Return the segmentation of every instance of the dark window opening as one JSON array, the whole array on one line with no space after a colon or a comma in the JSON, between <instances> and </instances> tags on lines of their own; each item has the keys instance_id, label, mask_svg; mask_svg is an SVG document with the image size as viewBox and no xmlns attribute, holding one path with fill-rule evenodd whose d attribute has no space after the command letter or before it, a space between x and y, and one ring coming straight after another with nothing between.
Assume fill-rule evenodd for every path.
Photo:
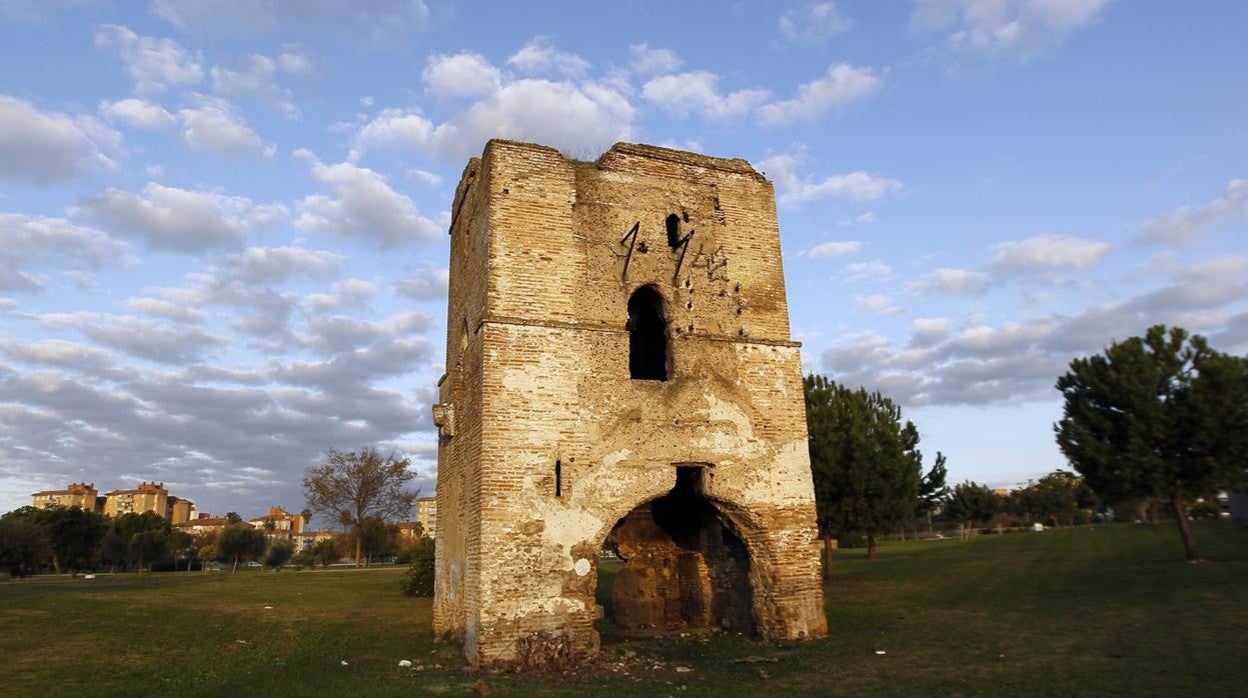
<instances>
[{"instance_id":1,"label":"dark window opening","mask_svg":"<svg viewBox=\"0 0 1248 698\"><path fill-rule=\"evenodd\" d=\"M666 231L668 246L674 249L677 248L680 242L680 217L675 214L670 214L666 220Z\"/></svg>"},{"instance_id":2,"label":"dark window opening","mask_svg":"<svg viewBox=\"0 0 1248 698\"><path fill-rule=\"evenodd\" d=\"M643 286L633 293L628 304L629 354L629 369L631 379L667 381L667 339L662 297L653 287Z\"/></svg>"},{"instance_id":3,"label":"dark window opening","mask_svg":"<svg viewBox=\"0 0 1248 698\"><path fill-rule=\"evenodd\" d=\"M562 491L562 483L561 460L557 459L555 465L555 497L561 497Z\"/></svg>"}]
</instances>

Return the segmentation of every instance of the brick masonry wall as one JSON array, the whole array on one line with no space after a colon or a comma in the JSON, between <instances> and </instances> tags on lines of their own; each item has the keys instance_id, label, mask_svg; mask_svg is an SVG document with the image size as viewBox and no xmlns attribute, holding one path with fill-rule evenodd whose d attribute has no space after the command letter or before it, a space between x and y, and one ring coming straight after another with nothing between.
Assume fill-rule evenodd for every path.
<instances>
[{"instance_id":1,"label":"brick masonry wall","mask_svg":"<svg viewBox=\"0 0 1248 698\"><path fill-rule=\"evenodd\" d=\"M541 146L492 141L481 160L470 162L459 188L452 231L447 374L441 385L441 400L455 405L455 436L442 439L439 452L435 630L462 638L468 659L487 668L589 656L597 651L595 591L599 547L613 526L631 510L673 489L678 462L707 464L706 494L749 549L753 612L760 635L772 640L825 635L798 348L790 338L772 187L745 162L620 143L596 163L574 163ZM630 380L628 364L627 302L633 290L651 284L663 298L671 358L668 382ZM664 219L678 214L682 237L693 230L688 246L669 247ZM534 633L557 638L558 657L532 651ZM556 461L562 488L556 497Z\"/></svg>"}]
</instances>

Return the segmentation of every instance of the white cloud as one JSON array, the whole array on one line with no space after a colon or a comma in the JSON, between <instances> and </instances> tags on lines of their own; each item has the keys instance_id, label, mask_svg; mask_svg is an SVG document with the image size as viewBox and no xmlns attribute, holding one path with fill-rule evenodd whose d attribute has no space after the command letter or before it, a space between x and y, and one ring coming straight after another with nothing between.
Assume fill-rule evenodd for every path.
<instances>
[{"instance_id":1,"label":"white cloud","mask_svg":"<svg viewBox=\"0 0 1248 698\"><path fill-rule=\"evenodd\" d=\"M32 267L85 272L108 266L124 266L134 262L126 244L115 240L96 230L76 225L64 219L30 216L0 212L0 291L37 291L44 287L44 281L36 275Z\"/></svg>"},{"instance_id":2,"label":"white cloud","mask_svg":"<svg viewBox=\"0 0 1248 698\"><path fill-rule=\"evenodd\" d=\"M305 309L316 313L345 308L352 309L362 309L367 307L368 300L376 294L377 286L370 282L358 279L347 279L335 283L327 293L309 294L304 300Z\"/></svg>"},{"instance_id":3,"label":"white cloud","mask_svg":"<svg viewBox=\"0 0 1248 698\"><path fill-rule=\"evenodd\" d=\"M882 280L888 278L892 273L892 268L887 264L880 260L871 260L866 262L852 263L846 266L846 271L849 275L843 280L843 283L852 283L867 279Z\"/></svg>"},{"instance_id":4,"label":"white cloud","mask_svg":"<svg viewBox=\"0 0 1248 698\"><path fill-rule=\"evenodd\" d=\"M1109 0L917 0L910 21L913 28L921 32L943 34L945 45L956 53L991 59L1001 59L1025 62L1061 45L1069 35L1095 21L1109 4Z\"/></svg>"},{"instance_id":5,"label":"white cloud","mask_svg":"<svg viewBox=\"0 0 1248 698\"><path fill-rule=\"evenodd\" d=\"M806 257L817 258L828 258L844 256L855 253L862 248L863 243L859 241L829 241L814 246L806 252Z\"/></svg>"},{"instance_id":6,"label":"white cloud","mask_svg":"<svg viewBox=\"0 0 1248 698\"><path fill-rule=\"evenodd\" d=\"M824 77L800 85L795 96L791 99L769 103L759 108L759 117L765 125L782 125L800 121L813 121L826 112L865 98L876 92L882 84L884 78L871 69L842 63L829 66Z\"/></svg>"},{"instance_id":7,"label":"white cloud","mask_svg":"<svg viewBox=\"0 0 1248 698\"><path fill-rule=\"evenodd\" d=\"M683 63L676 53L668 49L651 48L645 43L630 45L629 49L630 57L630 65L635 72L642 76L663 73L670 73L680 68Z\"/></svg>"},{"instance_id":8,"label":"white cloud","mask_svg":"<svg viewBox=\"0 0 1248 698\"><path fill-rule=\"evenodd\" d=\"M665 111L679 117L686 117L693 114L709 120L722 120L744 116L769 97L769 91L749 88L721 94L718 89L718 76L708 71L701 70L656 77L645 83L642 89L643 97Z\"/></svg>"},{"instance_id":9,"label":"white cloud","mask_svg":"<svg viewBox=\"0 0 1248 698\"><path fill-rule=\"evenodd\" d=\"M936 292L940 292L958 295L970 295L980 293L987 289L989 279L985 274L969 270L952 268L940 268L931 272L918 281L907 284L905 288L908 293L918 294Z\"/></svg>"},{"instance_id":10,"label":"white cloud","mask_svg":"<svg viewBox=\"0 0 1248 698\"><path fill-rule=\"evenodd\" d=\"M245 60L242 69L237 71L215 66L211 70L214 92L237 98L249 98L254 99L274 109L289 118L296 119L301 117L300 110L293 104L293 95L289 89L279 87L274 80L279 66L278 61L261 54L253 54Z\"/></svg>"},{"instance_id":11,"label":"white cloud","mask_svg":"<svg viewBox=\"0 0 1248 698\"><path fill-rule=\"evenodd\" d=\"M176 123L174 116L159 105L137 98L129 98L111 102L103 100L99 105L98 110L102 116L111 121L120 121L134 128L152 130L173 127Z\"/></svg>"},{"instance_id":12,"label":"white cloud","mask_svg":"<svg viewBox=\"0 0 1248 698\"><path fill-rule=\"evenodd\" d=\"M1184 206L1145 223L1140 238L1143 242L1179 247L1183 246L1207 229L1234 221L1248 221L1248 179L1233 179L1220 196L1205 204L1197 206Z\"/></svg>"},{"instance_id":13,"label":"white cloud","mask_svg":"<svg viewBox=\"0 0 1248 698\"><path fill-rule=\"evenodd\" d=\"M416 300L444 299L448 293L449 281L449 271L444 268L425 267L418 270L407 278L394 283L395 292Z\"/></svg>"},{"instance_id":14,"label":"white cloud","mask_svg":"<svg viewBox=\"0 0 1248 698\"><path fill-rule=\"evenodd\" d=\"M428 88L435 96L445 99L488 96L497 92L501 87L501 72L480 54L469 52L462 52L455 54L435 54L430 56L422 73L422 78Z\"/></svg>"},{"instance_id":15,"label":"white cloud","mask_svg":"<svg viewBox=\"0 0 1248 698\"><path fill-rule=\"evenodd\" d=\"M774 154L762 160L759 164L760 169L773 180L781 191L780 203L796 203L824 197L848 198L855 200L875 200L890 192L901 190L903 184L898 180L877 176L861 170L849 173L832 175L819 180L799 175L799 154ZM875 219L873 215L859 222L870 222Z\"/></svg>"},{"instance_id":16,"label":"white cloud","mask_svg":"<svg viewBox=\"0 0 1248 698\"><path fill-rule=\"evenodd\" d=\"M217 265L230 270L230 277L248 284L272 283L292 278L316 279L335 274L346 261L346 256L329 251L304 249L300 247L251 247L241 252L225 256Z\"/></svg>"},{"instance_id":17,"label":"white cloud","mask_svg":"<svg viewBox=\"0 0 1248 698\"><path fill-rule=\"evenodd\" d=\"M892 298L885 294L878 294L858 295L854 296L854 312L870 315L891 315L902 314L902 310L894 304Z\"/></svg>"},{"instance_id":18,"label":"white cloud","mask_svg":"<svg viewBox=\"0 0 1248 698\"><path fill-rule=\"evenodd\" d=\"M431 187L437 187L442 184L443 178L438 174L417 168L414 168L407 171L407 177L413 181Z\"/></svg>"},{"instance_id":19,"label":"white cloud","mask_svg":"<svg viewBox=\"0 0 1248 698\"><path fill-rule=\"evenodd\" d=\"M124 64L137 92L141 94L160 92L168 88L198 83L203 75L199 55L193 55L174 40L140 36L126 27L117 25L101 25L96 31L94 39L96 48L114 53Z\"/></svg>"},{"instance_id":20,"label":"white cloud","mask_svg":"<svg viewBox=\"0 0 1248 698\"><path fill-rule=\"evenodd\" d=\"M276 61L280 70L290 75L301 76L311 74L315 67L315 62L306 48L299 43L287 43L282 45L282 51L278 55Z\"/></svg>"},{"instance_id":21,"label":"white cloud","mask_svg":"<svg viewBox=\"0 0 1248 698\"><path fill-rule=\"evenodd\" d=\"M539 36L533 38L507 60L507 64L512 66L525 73L535 75L548 75L578 78L586 74L590 67L589 62L574 54L561 51L549 43L548 37Z\"/></svg>"},{"instance_id":22,"label":"white cloud","mask_svg":"<svg viewBox=\"0 0 1248 698\"><path fill-rule=\"evenodd\" d=\"M196 106L179 110L178 115L182 125L184 140L194 148L209 150L219 155L227 156L245 152L259 152L268 157L272 156L276 149L274 145L264 143L256 132L249 127L241 113L225 100L201 95L195 95Z\"/></svg>"},{"instance_id":23,"label":"white cloud","mask_svg":"<svg viewBox=\"0 0 1248 698\"><path fill-rule=\"evenodd\" d=\"M911 322L909 326L910 335L909 348L926 348L938 344L947 338L952 326L952 321L948 318L917 318Z\"/></svg>"},{"instance_id":24,"label":"white cloud","mask_svg":"<svg viewBox=\"0 0 1248 698\"><path fill-rule=\"evenodd\" d=\"M421 214L411 199L395 191L382 174L345 162L327 166L307 151L301 150L295 154L310 163L312 177L329 188L329 193L310 195L301 202L296 227L304 231L341 238L370 240L381 248L390 248L409 243L436 239L444 233L439 226Z\"/></svg>"},{"instance_id":25,"label":"white cloud","mask_svg":"<svg viewBox=\"0 0 1248 698\"><path fill-rule=\"evenodd\" d=\"M778 22L779 31L787 42L803 45L814 45L822 43L832 36L846 31L852 27L852 21L842 15L833 2L820 2L789 10L782 14Z\"/></svg>"},{"instance_id":26,"label":"white cloud","mask_svg":"<svg viewBox=\"0 0 1248 698\"><path fill-rule=\"evenodd\" d=\"M195 308L161 299L146 297L135 297L124 300L123 305L131 310L149 315L166 318L175 322L192 323L199 323L205 321L207 314Z\"/></svg>"},{"instance_id":27,"label":"white cloud","mask_svg":"<svg viewBox=\"0 0 1248 698\"><path fill-rule=\"evenodd\" d=\"M101 152L101 147L119 148L121 135L90 117L71 117L62 113L41 111L29 102L0 94L0 178L46 186L104 169L113 169L117 165Z\"/></svg>"},{"instance_id":28,"label":"white cloud","mask_svg":"<svg viewBox=\"0 0 1248 698\"><path fill-rule=\"evenodd\" d=\"M280 203L257 204L244 197L227 195L212 191L192 191L150 183L145 187L143 196L137 196L123 190L110 188L98 195L84 199L70 209L70 215L107 228L120 235L141 238L149 248L188 252L241 243L250 233L271 228L287 215L287 211Z\"/></svg>"},{"instance_id":29,"label":"white cloud","mask_svg":"<svg viewBox=\"0 0 1248 698\"><path fill-rule=\"evenodd\" d=\"M995 253L991 263L997 268L1007 272L1047 271L1064 269L1083 270L1097 265L1111 252L1112 246L1105 242L1062 235L1041 235L1018 241L1007 241L994 245Z\"/></svg>"},{"instance_id":30,"label":"white cloud","mask_svg":"<svg viewBox=\"0 0 1248 698\"><path fill-rule=\"evenodd\" d=\"M362 126L354 135L352 141L353 148L348 159L355 161L370 149L387 149L397 147L405 147L413 150L422 151L429 147L434 131L433 123L414 110L408 111L393 108L383 110L375 117Z\"/></svg>"},{"instance_id":31,"label":"white cloud","mask_svg":"<svg viewBox=\"0 0 1248 698\"><path fill-rule=\"evenodd\" d=\"M850 219L845 219L838 221L838 225L843 227L855 225L868 225L876 223L878 220L877 216L872 212L868 211L858 215Z\"/></svg>"}]
</instances>

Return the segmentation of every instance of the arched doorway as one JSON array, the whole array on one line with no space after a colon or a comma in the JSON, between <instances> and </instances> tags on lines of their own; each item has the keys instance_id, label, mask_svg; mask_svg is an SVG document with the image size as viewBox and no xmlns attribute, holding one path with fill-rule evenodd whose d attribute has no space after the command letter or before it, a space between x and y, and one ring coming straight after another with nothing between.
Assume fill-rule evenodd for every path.
<instances>
[{"instance_id":1,"label":"arched doorway","mask_svg":"<svg viewBox=\"0 0 1248 698\"><path fill-rule=\"evenodd\" d=\"M746 545L735 529L703 494L703 478L709 477L708 466L677 466L677 484L668 494L640 505L621 518L608 536L608 545L615 548L623 565L615 577L608 619L626 629L674 630L718 627L751 634L757 630L750 577L750 556Z\"/></svg>"}]
</instances>

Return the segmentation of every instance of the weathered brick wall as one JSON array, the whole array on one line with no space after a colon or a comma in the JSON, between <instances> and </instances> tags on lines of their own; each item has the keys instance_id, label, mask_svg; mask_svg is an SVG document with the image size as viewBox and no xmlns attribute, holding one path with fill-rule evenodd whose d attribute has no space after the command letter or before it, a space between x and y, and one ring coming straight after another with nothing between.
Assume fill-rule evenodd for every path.
<instances>
[{"instance_id":1,"label":"weathered brick wall","mask_svg":"<svg viewBox=\"0 0 1248 698\"><path fill-rule=\"evenodd\" d=\"M575 657L597 652L595 589L599 549L614 525L635 508L673 489L677 464L706 464L705 495L748 547L753 613L759 633L774 640L825 634L798 349L790 340L772 186L742 160L723 160L643 146L619 144L596 163L571 163L550 148L492 140L480 162L471 162L459 189L453 225L447 375L442 384L442 402L455 404L455 435L439 445L439 508L435 629L462 636L469 660L487 667L542 660L525 638L541 630L559 640L562 653ZM671 357L669 381L630 380L627 300L636 288L649 283L663 296ZM681 238L693 230L688 246L669 247L665 219L678 215Z\"/></svg>"}]
</instances>

